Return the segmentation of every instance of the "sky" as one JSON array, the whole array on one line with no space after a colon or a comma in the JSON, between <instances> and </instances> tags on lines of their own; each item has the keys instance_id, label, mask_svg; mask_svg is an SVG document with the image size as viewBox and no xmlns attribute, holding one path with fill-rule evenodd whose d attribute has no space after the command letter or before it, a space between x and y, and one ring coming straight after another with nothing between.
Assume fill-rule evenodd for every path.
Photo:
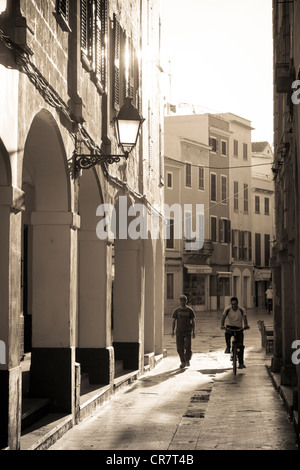
<instances>
[{"instance_id":1,"label":"sky","mask_svg":"<svg viewBox=\"0 0 300 470\"><path fill-rule=\"evenodd\" d=\"M230 112L252 121L252 141L267 141L273 145L273 56L272 33L272 0L161 0L162 21L161 44L163 63L170 61L171 79L171 104L186 103L201 107L202 111L211 113Z\"/></svg>"}]
</instances>

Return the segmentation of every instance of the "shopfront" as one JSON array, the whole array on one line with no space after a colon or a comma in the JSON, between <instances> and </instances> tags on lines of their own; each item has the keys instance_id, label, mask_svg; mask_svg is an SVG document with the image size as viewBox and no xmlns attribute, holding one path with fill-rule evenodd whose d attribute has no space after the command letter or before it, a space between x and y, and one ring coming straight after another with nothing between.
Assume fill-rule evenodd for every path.
<instances>
[{"instance_id":1,"label":"shopfront","mask_svg":"<svg viewBox=\"0 0 300 470\"><path fill-rule=\"evenodd\" d=\"M188 303L192 306L194 310L205 310L210 309L209 294L209 282L210 274L212 271L212 267L205 265L184 265L183 280L184 289L184 293L188 299Z\"/></svg>"}]
</instances>

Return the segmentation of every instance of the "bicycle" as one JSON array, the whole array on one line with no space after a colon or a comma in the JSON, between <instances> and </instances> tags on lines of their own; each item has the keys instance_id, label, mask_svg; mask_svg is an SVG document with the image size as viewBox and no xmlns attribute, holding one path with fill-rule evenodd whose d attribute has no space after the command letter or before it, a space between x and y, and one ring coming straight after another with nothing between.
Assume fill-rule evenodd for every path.
<instances>
[{"instance_id":1,"label":"bicycle","mask_svg":"<svg viewBox=\"0 0 300 470\"><path fill-rule=\"evenodd\" d=\"M238 354L240 351L240 349L236 340L237 333L240 331L244 331L245 328L233 329L232 329L227 326L225 331L229 331L233 333L232 346L232 355L231 357L233 365L233 371L234 375L236 375L237 369L237 364Z\"/></svg>"}]
</instances>

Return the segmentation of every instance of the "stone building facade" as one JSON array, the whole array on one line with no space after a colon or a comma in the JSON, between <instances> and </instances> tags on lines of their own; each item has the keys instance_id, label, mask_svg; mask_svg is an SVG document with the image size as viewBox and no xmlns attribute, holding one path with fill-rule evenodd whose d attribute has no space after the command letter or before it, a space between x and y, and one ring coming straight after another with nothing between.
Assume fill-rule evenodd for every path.
<instances>
[{"instance_id":1,"label":"stone building facade","mask_svg":"<svg viewBox=\"0 0 300 470\"><path fill-rule=\"evenodd\" d=\"M80 417L80 376L87 375L89 384L103 386L113 392L116 375L134 370L142 374L147 363L155 364L155 357L162 354L163 316L163 249L162 225L163 179L162 150L163 118L160 102L160 23L159 0L83 0L38 2L12 0L7 3L0 15L0 74L1 78L0 161L0 298L0 339L5 353L0 361L0 448L19 449L24 405L24 399L45 398L49 400L50 410L70 415L73 425ZM75 171L74 151L90 154L122 154L116 143L113 121L127 96L145 119L136 146L128 158L112 164L104 163L87 170ZM143 204L145 224L156 219L156 235L148 229L147 236L130 239L127 230L134 218L127 217L126 209L134 209L136 204ZM96 230L104 210L113 208L119 223L116 236L98 237ZM24 382L24 358L29 361L28 384ZM126 231L126 236L120 237L120 230Z\"/></svg>"},{"instance_id":2,"label":"stone building facade","mask_svg":"<svg viewBox=\"0 0 300 470\"><path fill-rule=\"evenodd\" d=\"M300 115L299 100L300 43L299 38L300 4L298 0L291 2L285 2L273 0L274 89L274 160L273 169L275 188L275 224L276 228L272 259L274 302L274 331L275 339L273 363L273 370L280 373L282 385L291 387L294 399L293 408L297 414L300 409L299 393L300 389L300 366L298 347L300 336L299 291L300 257L300 234L299 187L300 183L299 166L299 156L300 134L299 119Z\"/></svg>"}]
</instances>

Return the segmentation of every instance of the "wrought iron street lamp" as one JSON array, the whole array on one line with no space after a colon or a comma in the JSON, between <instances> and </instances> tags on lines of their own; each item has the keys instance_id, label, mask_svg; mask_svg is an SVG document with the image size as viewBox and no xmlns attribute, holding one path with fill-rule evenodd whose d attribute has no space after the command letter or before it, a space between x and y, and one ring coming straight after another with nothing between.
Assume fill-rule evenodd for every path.
<instances>
[{"instance_id":1,"label":"wrought iron street lamp","mask_svg":"<svg viewBox=\"0 0 300 470\"><path fill-rule=\"evenodd\" d=\"M123 158L127 159L129 155L136 145L138 138L140 129L145 119L141 116L139 112L132 103L132 98L125 98L125 102L114 120L115 124L115 129L118 146L123 151L123 155L105 155L100 153L90 154L78 153L79 148L76 148L74 154L76 171L80 171L82 169L88 169L98 164L105 163L111 164L119 161Z\"/></svg>"}]
</instances>

